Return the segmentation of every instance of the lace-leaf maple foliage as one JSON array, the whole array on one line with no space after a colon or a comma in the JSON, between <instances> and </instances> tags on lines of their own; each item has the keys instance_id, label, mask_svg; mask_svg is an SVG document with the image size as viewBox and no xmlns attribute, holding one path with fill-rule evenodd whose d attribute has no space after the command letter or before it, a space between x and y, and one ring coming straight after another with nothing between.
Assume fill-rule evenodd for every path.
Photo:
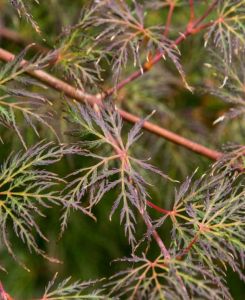
<instances>
[{"instance_id":1,"label":"lace-leaf maple foliage","mask_svg":"<svg viewBox=\"0 0 245 300\"><path fill-rule=\"evenodd\" d=\"M75 282L71 282L71 278L69 277L58 283L56 283L58 274L56 273L52 280L49 283L45 290L45 292L40 300L48 300L61 299L65 300L78 299L105 299L105 295L103 294L103 290L97 289L96 291L94 288L95 285L99 283L99 281L93 281L81 282L77 281ZM92 291L88 291L91 290L92 288ZM110 299L109 297L108 300Z\"/></svg>"},{"instance_id":2,"label":"lace-leaf maple foliage","mask_svg":"<svg viewBox=\"0 0 245 300\"><path fill-rule=\"evenodd\" d=\"M103 197L108 191L118 186L120 187L120 193L113 206L112 214L122 201L121 221L125 221L125 231L131 244L135 244L135 233L134 224L136 220L131 207L135 208L145 218L145 222L148 226L146 238L150 239L156 229L163 227L169 216L173 224L172 237L172 243L167 251L168 258L161 256L154 261L150 261L145 257L141 258L134 256L128 261L136 265L140 263L139 267L120 272L111 278L110 282L104 287L112 287L109 291L109 296L115 295L120 297L125 294L132 299L159 299L164 298L169 299L178 292L179 298L189 299L193 296L200 296L207 300L212 293L214 299L230 299L230 294L226 287L223 268L228 265L244 279L241 270L244 260L244 222L242 218L244 209L244 178L237 169L237 164L243 168L240 164L244 151L244 146L235 150L213 167L209 174L194 183L190 177L181 185L172 210L165 213L164 217L154 221L149 225L150 218L147 213L146 207L147 201L150 197L145 188L146 181L131 167L133 162L139 163L142 168L161 173L147 163L136 159L128 154L129 147L140 135L139 131L141 125L137 124L128 134L128 140L125 147L121 138L122 122L116 110L112 110L112 105L107 108L84 108L79 105L70 107L71 121L83 127L82 136L89 134L94 135L96 139L82 141L80 145L86 145L96 149L102 144L106 154L110 148L114 151L112 156L100 156L94 153L88 152L83 154L100 161L95 165L76 171L71 175L76 177L67 187L69 190L72 186L70 200L72 208L73 202L80 203L83 196L88 193L88 203L85 208L90 214L92 209ZM110 168L110 161L119 162L120 168ZM67 221L68 209L63 216L63 222ZM111 181L110 177L118 174L118 178ZM77 135L81 135L81 131L77 130ZM79 172L83 177L78 177ZM221 262L221 268L217 262Z\"/></svg>"},{"instance_id":3,"label":"lace-leaf maple foliage","mask_svg":"<svg viewBox=\"0 0 245 300\"><path fill-rule=\"evenodd\" d=\"M30 12L27 1L17 0L9 0L12 5L17 11L20 17L22 16L22 17L26 18L26 20L30 23L37 33L41 34L40 28L38 24L34 19L31 13ZM39 2L38 0L34 0L31 2L38 4L39 4Z\"/></svg>"},{"instance_id":4,"label":"lace-leaf maple foliage","mask_svg":"<svg viewBox=\"0 0 245 300\"><path fill-rule=\"evenodd\" d=\"M230 64L232 61L234 56L238 55L244 51L245 47L245 41L244 16L245 10L244 8L245 4L245 0L220 0L218 4L217 15L217 19L213 23L208 32L206 38L206 43L212 40L215 45L221 52L224 58L225 64Z\"/></svg>"},{"instance_id":5,"label":"lace-leaf maple foliage","mask_svg":"<svg viewBox=\"0 0 245 300\"><path fill-rule=\"evenodd\" d=\"M17 154L10 155L6 161L1 165L0 178L0 194L1 198L0 213L1 237L11 256L19 262L26 268L18 259L9 239L9 227L11 227L16 236L24 243L31 252L33 251L52 261L57 261L49 256L39 247L37 240L36 235L45 241L48 241L35 218L38 217L46 217L41 208L51 208L53 204L60 206L63 202L59 189L54 188L64 181L56 174L39 167L41 167L56 163L62 158L64 154L78 152L75 147L56 146L49 142L40 142L32 147L26 152L21 151Z\"/></svg>"},{"instance_id":6,"label":"lace-leaf maple foliage","mask_svg":"<svg viewBox=\"0 0 245 300\"><path fill-rule=\"evenodd\" d=\"M101 0L88 3L70 26L63 28L50 44L55 50L36 55L29 63L23 60L34 48L28 46L0 69L0 122L4 127L14 129L25 150L12 154L2 163L0 173L0 228L1 238L6 250L24 269L29 269L17 254L16 240L35 253L51 262L59 262L40 246L49 240L41 225L41 219L51 212L55 212L61 208L60 225L60 238L66 231L69 236L68 222L73 219L72 211L82 212L80 219L88 216L97 221L97 211L106 202L111 201L107 217L112 221L118 220L126 236L128 257L116 260L120 270L103 279L87 281L72 281L70 277L57 283L57 273L50 282L40 300L69 299L187 299L233 299L226 281L229 268L238 275L241 281L245 281L244 271L245 237L244 227L245 193L244 185L245 153L244 145L232 145L223 153L217 152L211 157L218 160L202 174L197 170L180 184L161 171L162 160L167 160L164 149L160 149L161 160L151 159L157 162L159 169L150 164L147 156L143 160L139 154L145 153L141 137L143 128L162 136L195 152L200 145L164 129L147 121L153 114L139 121L137 117L122 110L119 106L130 108L138 107L142 115L147 115L144 94L148 95L149 107L154 106L161 113L152 120L161 125L163 120L161 97L151 102L152 94L146 83L139 94L137 100L131 97L129 89L118 96L118 91L129 84L138 84L135 80L151 70L160 60L166 68L173 65L180 72L174 75L170 67L168 71L175 79L181 77L185 87L194 92L187 83L185 72L188 68L182 57L189 59L188 52L179 45L199 33L203 32L202 45L215 50L216 54L207 51L211 64L201 57L200 62L212 69L215 64L215 80L207 73L205 92L229 103L214 122L214 126L227 119L244 124L244 17L245 1L231 0L200 1L197 5L193 0L141 1ZM60 134L58 140L67 140L68 144L39 141L33 147L28 147L28 138L23 135L23 117L39 139L41 124L57 135L49 122L51 115L40 108L52 106L49 98L66 100L65 110L58 112L67 119L65 125L59 119L56 126L68 129L65 136ZM37 1L9 1L17 10L19 15L25 18L40 38L42 34L40 27L30 12L34 6L48 5ZM71 164L67 164L61 172L51 171L52 166L66 155L72 155ZM176 150L167 152L177 166L182 157ZM66 83L43 71L41 78L34 71L45 68L52 74L62 77ZM198 132L199 141L208 144L207 131ZM159 85L152 86L158 93L162 82L162 68L154 80L159 80ZM175 185L175 193L165 195L166 183ZM158 206L164 194L168 201L168 209ZM10 298L0 283L0 298ZM130 128L124 125L123 118L136 124ZM133 68L138 69L121 81L122 76ZM161 22L152 22L151 17L161 17ZM62 93L57 97L49 86ZM174 110L175 104L165 104ZM72 99L63 98L63 92ZM179 175L168 169L169 174ZM147 145L151 151L155 145ZM96 95L87 93L94 90ZM175 91L170 82L169 88ZM72 239L71 246L77 242ZM214 150L206 148L210 153ZM188 172L194 172L186 167Z\"/></svg>"},{"instance_id":7,"label":"lace-leaf maple foliage","mask_svg":"<svg viewBox=\"0 0 245 300\"><path fill-rule=\"evenodd\" d=\"M122 69L126 67L130 58L132 58L134 67L138 66L144 74L144 69L151 68L152 53L156 51L161 52L164 59L169 58L177 68L183 79L185 82L185 76L179 58L180 54L177 47L173 45L172 41L170 40L162 34L162 26L147 26L145 23L144 6L136 1L132 1L130 7L125 1L106 1L108 0L99 2L94 10L95 11L87 21L88 22L99 28L99 32L95 38L95 43L103 49L108 52L111 57L111 64L114 75L115 81L117 83L119 79ZM142 65L142 56L146 59L147 63ZM86 28L86 21L84 25Z\"/></svg>"},{"instance_id":8,"label":"lace-leaf maple foliage","mask_svg":"<svg viewBox=\"0 0 245 300\"><path fill-rule=\"evenodd\" d=\"M192 183L192 179L188 178L180 187L176 194L176 198L172 211L167 214L173 224L172 235L172 242L169 249L171 259L166 259L161 255L153 260L149 260L146 255L123 259L123 261L130 264L129 268L111 277L110 282L106 285L109 289L109 294L118 296L127 295L127 299L190 299L197 297L204 299L226 299L231 299L231 295L226 287L225 272L228 265L244 280L244 276L241 271L244 265L244 222L241 218L244 214L244 201L245 197L244 184L244 179L236 169L232 170L231 164L243 157L244 146L234 151L233 155L229 154L223 161L214 166L209 174ZM167 218L163 217L155 222L155 228L162 227Z\"/></svg>"},{"instance_id":9,"label":"lace-leaf maple foliage","mask_svg":"<svg viewBox=\"0 0 245 300\"><path fill-rule=\"evenodd\" d=\"M90 158L95 161L95 164L78 170L67 176L72 179L64 189L68 191L67 198L68 198L67 207L62 217L62 232L64 231L71 208L79 209L94 218L92 211L93 207L97 205L109 191L116 188L119 192L114 202L110 214L110 220L116 210L121 206L120 221L125 227L125 232L131 245L135 245L135 222L136 224L135 210L143 215L146 207L146 199L150 197L146 188L149 183L139 174L138 169L143 168L159 175L165 178L169 178L159 170L151 165L146 161L132 157L130 151L132 145L140 138L141 134L140 130L144 120L137 124L128 132L126 142L121 138L123 127L122 119L119 114L112 104L107 104L104 108L96 105L94 108L88 106L84 107L78 104L69 106L69 120L74 124L76 129L73 133L83 138L79 145L89 148L84 151L83 155ZM85 207L81 206L83 197L88 194L88 203ZM101 155L96 153L98 148L104 150Z\"/></svg>"},{"instance_id":10,"label":"lace-leaf maple foliage","mask_svg":"<svg viewBox=\"0 0 245 300\"><path fill-rule=\"evenodd\" d=\"M234 57L232 65L228 69L225 62L216 55L212 53L216 62L215 66L208 64L208 66L212 71L219 85L219 89L215 89L212 87L208 87L209 92L218 97L225 102L231 105L230 110L218 118L215 122L215 124L222 121L226 119L232 119L239 118L242 120L244 119L245 105L245 100L244 96L245 92L244 87L245 78L244 80L245 64L245 58L244 53Z\"/></svg>"},{"instance_id":11,"label":"lace-leaf maple foliage","mask_svg":"<svg viewBox=\"0 0 245 300\"><path fill-rule=\"evenodd\" d=\"M29 45L17 55L14 60L6 64L0 68L0 124L5 127L13 129L16 133L26 150L27 146L23 134L20 122L16 121L19 117L20 113L26 122L34 131L37 136L39 136L39 131L37 128L36 123L41 124L48 128L54 135L56 135L55 131L50 124L50 120L52 117L51 109L47 113L47 107L51 108L51 103L42 92L34 92L26 88L30 86L40 87L42 89L46 89L45 85L27 76L25 73L32 70L44 68L54 57L55 53L51 51L46 55L40 55L36 57L30 62L23 64L23 60L27 53L27 51L34 45Z\"/></svg>"}]
</instances>

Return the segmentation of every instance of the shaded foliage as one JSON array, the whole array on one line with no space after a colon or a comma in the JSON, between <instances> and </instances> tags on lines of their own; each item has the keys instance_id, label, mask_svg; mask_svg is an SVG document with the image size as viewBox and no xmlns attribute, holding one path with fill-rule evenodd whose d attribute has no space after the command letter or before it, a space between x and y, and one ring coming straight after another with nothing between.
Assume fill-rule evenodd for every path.
<instances>
[{"instance_id":1,"label":"shaded foliage","mask_svg":"<svg viewBox=\"0 0 245 300\"><path fill-rule=\"evenodd\" d=\"M217 14L217 18L213 25L211 26L206 38L206 43L212 37L213 41L215 45L221 52L224 57L225 64L230 64L234 56L245 51L245 44L244 33L245 35L244 27L244 23L245 1L241 0L230 0L226 1L224 0L220 0L218 5Z\"/></svg>"}]
</instances>

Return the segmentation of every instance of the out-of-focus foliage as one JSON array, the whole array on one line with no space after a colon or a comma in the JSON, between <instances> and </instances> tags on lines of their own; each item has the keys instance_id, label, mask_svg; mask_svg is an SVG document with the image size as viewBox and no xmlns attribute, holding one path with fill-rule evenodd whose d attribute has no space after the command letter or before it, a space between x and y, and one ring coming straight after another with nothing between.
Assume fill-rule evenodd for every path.
<instances>
[{"instance_id":1,"label":"out-of-focus foliage","mask_svg":"<svg viewBox=\"0 0 245 300\"><path fill-rule=\"evenodd\" d=\"M12 5L17 11L20 17L24 17L33 27L37 33L40 33L40 28L36 21L35 21L28 8L27 7L26 2L28 1L16 0L11 0L9 1ZM38 4L39 4L39 2L38 0L34 0L31 2Z\"/></svg>"},{"instance_id":2,"label":"out-of-focus foliage","mask_svg":"<svg viewBox=\"0 0 245 300\"><path fill-rule=\"evenodd\" d=\"M224 57L224 62L229 65L232 61L234 56L244 52L245 48L245 30L244 26L245 0L220 0L218 4L217 15L216 19L207 34L206 43L211 39L215 45L220 51Z\"/></svg>"},{"instance_id":3,"label":"out-of-focus foliage","mask_svg":"<svg viewBox=\"0 0 245 300\"><path fill-rule=\"evenodd\" d=\"M210 92L232 106L229 112L219 118L216 122L225 120L223 118L235 118L239 117L244 118L245 110L245 98L244 96L245 92L244 88L245 78L245 53L235 57L232 65L228 69L226 63L222 60L216 55L213 56L216 62L216 66L214 66L214 73L216 78L220 83L219 89L210 88Z\"/></svg>"}]
</instances>

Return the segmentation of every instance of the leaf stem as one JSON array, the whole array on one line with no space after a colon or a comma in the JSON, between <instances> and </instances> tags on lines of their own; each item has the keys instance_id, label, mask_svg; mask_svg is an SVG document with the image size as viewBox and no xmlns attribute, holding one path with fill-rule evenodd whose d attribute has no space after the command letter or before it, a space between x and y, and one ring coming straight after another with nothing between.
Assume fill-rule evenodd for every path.
<instances>
[{"instance_id":1,"label":"leaf stem","mask_svg":"<svg viewBox=\"0 0 245 300\"><path fill-rule=\"evenodd\" d=\"M157 211L166 215L169 215L173 213L173 211L164 209L160 207L149 201L146 202L148 206L156 210Z\"/></svg>"},{"instance_id":2,"label":"leaf stem","mask_svg":"<svg viewBox=\"0 0 245 300\"><path fill-rule=\"evenodd\" d=\"M190 12L190 22L194 22L193 21L195 18L194 4L194 0L189 0Z\"/></svg>"},{"instance_id":3,"label":"leaf stem","mask_svg":"<svg viewBox=\"0 0 245 300\"><path fill-rule=\"evenodd\" d=\"M213 10L217 4L218 2L218 0L214 0L203 15L196 21L194 26L197 27L201 24L204 19L206 19L206 18Z\"/></svg>"},{"instance_id":4,"label":"leaf stem","mask_svg":"<svg viewBox=\"0 0 245 300\"><path fill-rule=\"evenodd\" d=\"M174 9L175 7L175 3L171 1L169 4L169 9L167 17L167 19L165 27L164 34L162 34L166 37L168 36L171 23Z\"/></svg>"},{"instance_id":5,"label":"leaf stem","mask_svg":"<svg viewBox=\"0 0 245 300\"><path fill-rule=\"evenodd\" d=\"M143 219L148 229L151 233L153 237L158 245L165 259L170 259L171 257L169 252L163 242L161 238L157 232L154 228L149 219L149 216L144 213L142 214L143 218Z\"/></svg>"},{"instance_id":6,"label":"leaf stem","mask_svg":"<svg viewBox=\"0 0 245 300\"><path fill-rule=\"evenodd\" d=\"M183 249L182 253L176 257L177 260L181 260L185 255L187 255L193 246L198 240L200 232L198 231L190 242L187 246L187 247Z\"/></svg>"}]
</instances>

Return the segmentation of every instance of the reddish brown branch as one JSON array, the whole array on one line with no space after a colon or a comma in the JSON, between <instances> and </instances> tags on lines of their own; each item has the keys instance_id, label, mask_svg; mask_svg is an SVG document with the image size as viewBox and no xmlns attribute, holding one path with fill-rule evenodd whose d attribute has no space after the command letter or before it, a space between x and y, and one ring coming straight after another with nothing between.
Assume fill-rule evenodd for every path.
<instances>
[{"instance_id":1,"label":"reddish brown branch","mask_svg":"<svg viewBox=\"0 0 245 300\"><path fill-rule=\"evenodd\" d=\"M169 9L166 23L164 32L164 36L167 37L169 32L170 27L172 19L173 13L175 6L174 2L170 2L169 7Z\"/></svg>"},{"instance_id":2,"label":"reddish brown branch","mask_svg":"<svg viewBox=\"0 0 245 300\"><path fill-rule=\"evenodd\" d=\"M192 30L198 32L212 26L215 22L216 21L211 21L209 22L208 22L204 24L199 26Z\"/></svg>"},{"instance_id":3,"label":"reddish brown branch","mask_svg":"<svg viewBox=\"0 0 245 300\"><path fill-rule=\"evenodd\" d=\"M143 128L161 137L163 137L168 140L176 144L181 145L188 149L201 155L209 158L213 160L217 160L223 156L223 153L216 151L201 145L183 137L166 129L147 121L145 121L143 125ZM136 123L140 121L140 118L132 114L122 110L118 110L123 118L124 119L132 123Z\"/></svg>"},{"instance_id":4,"label":"reddish brown branch","mask_svg":"<svg viewBox=\"0 0 245 300\"><path fill-rule=\"evenodd\" d=\"M199 232L197 233L196 233L192 240L190 242L187 246L187 247L183 249L182 253L175 258L179 260L180 260L186 255L187 255L193 246L198 240L199 236Z\"/></svg>"},{"instance_id":5,"label":"reddish brown branch","mask_svg":"<svg viewBox=\"0 0 245 300\"><path fill-rule=\"evenodd\" d=\"M153 227L149 219L149 216L144 213L142 216L147 227L149 232L150 232L153 237L158 245L165 259L170 259L170 254L163 242L156 230Z\"/></svg>"},{"instance_id":6,"label":"reddish brown branch","mask_svg":"<svg viewBox=\"0 0 245 300\"><path fill-rule=\"evenodd\" d=\"M164 209L160 207L149 201L146 201L147 205L152 208L159 212L165 214L165 215L169 215L173 212L172 211Z\"/></svg>"},{"instance_id":7,"label":"reddish brown branch","mask_svg":"<svg viewBox=\"0 0 245 300\"><path fill-rule=\"evenodd\" d=\"M182 146L190 150L208 158L214 160L221 158L223 154L222 153L208 148L192 141L159 126L147 121L145 121L142 127L148 131L166 139L174 143ZM101 105L101 96L96 97L81 90L77 89L63 81L41 70L29 70L28 73L32 76L47 84L49 86L63 93L69 97L78 101L79 102L83 102L85 101L93 105L96 103ZM132 114L118 108L118 111L122 118L132 123L136 123L140 121L140 118ZM0 48L0 59L6 61L12 61L15 56L11 53L5 50ZM22 66L28 62L23 59Z\"/></svg>"},{"instance_id":8,"label":"reddish brown branch","mask_svg":"<svg viewBox=\"0 0 245 300\"><path fill-rule=\"evenodd\" d=\"M194 4L194 0L189 0L190 12L190 22L194 22L193 21L195 18Z\"/></svg>"},{"instance_id":9,"label":"reddish brown branch","mask_svg":"<svg viewBox=\"0 0 245 300\"><path fill-rule=\"evenodd\" d=\"M211 5L210 5L206 11L195 23L195 27L198 27L202 22L213 10L217 4L218 2L218 0L214 0Z\"/></svg>"},{"instance_id":10,"label":"reddish brown branch","mask_svg":"<svg viewBox=\"0 0 245 300\"><path fill-rule=\"evenodd\" d=\"M156 230L154 229L152 233L153 236L158 245L161 250L161 251L163 254L165 259L170 259L170 255L162 240Z\"/></svg>"}]
</instances>

